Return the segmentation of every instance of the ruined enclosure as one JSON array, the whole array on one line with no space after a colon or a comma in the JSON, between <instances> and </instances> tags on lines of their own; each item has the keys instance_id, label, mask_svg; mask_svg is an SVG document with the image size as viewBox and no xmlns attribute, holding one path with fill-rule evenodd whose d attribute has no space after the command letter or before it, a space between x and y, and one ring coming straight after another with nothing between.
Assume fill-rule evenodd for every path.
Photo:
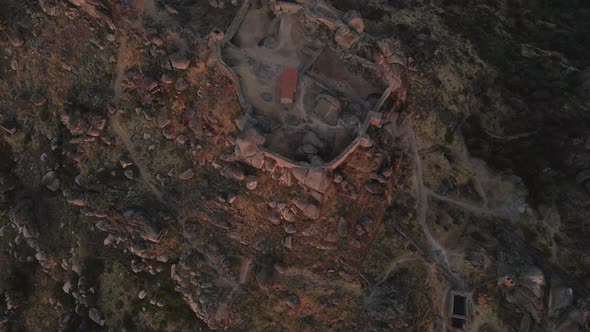
<instances>
[{"instance_id":1,"label":"ruined enclosure","mask_svg":"<svg viewBox=\"0 0 590 332\"><path fill-rule=\"evenodd\" d=\"M235 21L237 32L228 31L220 51L221 60L235 80L237 93L246 111L248 126L254 126L264 137L258 147L273 159L281 159L291 166L327 166L344 159L359 143L364 136L368 125L383 101L389 94L388 84L381 79L376 65L366 67L369 62L335 43L323 33L338 25L340 19L335 11L321 2L311 2L305 5L289 2L262 1L255 4L244 4L243 18L238 15ZM285 73L290 73L290 78L286 79Z\"/></svg>"}]
</instances>

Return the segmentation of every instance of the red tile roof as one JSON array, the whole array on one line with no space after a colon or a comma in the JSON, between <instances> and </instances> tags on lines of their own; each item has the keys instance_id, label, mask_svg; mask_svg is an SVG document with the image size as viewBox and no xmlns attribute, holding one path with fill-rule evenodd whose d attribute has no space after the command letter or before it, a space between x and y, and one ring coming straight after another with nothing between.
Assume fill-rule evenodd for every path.
<instances>
[{"instance_id":1,"label":"red tile roof","mask_svg":"<svg viewBox=\"0 0 590 332\"><path fill-rule=\"evenodd\" d=\"M280 81L280 87L279 85L281 103L293 103L294 96L297 89L298 79L298 73L296 68L287 67L282 70Z\"/></svg>"}]
</instances>

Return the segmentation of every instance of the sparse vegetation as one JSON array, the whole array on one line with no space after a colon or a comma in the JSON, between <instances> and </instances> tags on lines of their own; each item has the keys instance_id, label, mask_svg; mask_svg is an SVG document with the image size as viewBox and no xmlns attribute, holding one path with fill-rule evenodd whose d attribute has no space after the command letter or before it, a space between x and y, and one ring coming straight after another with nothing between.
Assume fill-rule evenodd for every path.
<instances>
[{"instance_id":1,"label":"sparse vegetation","mask_svg":"<svg viewBox=\"0 0 590 332\"><path fill-rule=\"evenodd\" d=\"M228 29L241 7L230 0L128 1L39 1L0 1L0 299L0 330L17 331L139 330L144 331L265 330L389 330L444 331L450 326L452 290L466 297L468 330L488 332L517 330L528 323L535 330L588 329L590 323L582 321L588 306L590 196L576 175L590 169L589 60L590 8L579 0L475 1L356 0L330 1L334 7L307 8L306 14L275 14L265 0L255 2L246 26L224 44L222 54L236 72L254 107L249 113L241 108L235 84L220 66L210 28ZM318 104L314 94L293 110L281 103L268 114L262 109L277 98L276 83L284 65L297 67L322 49L299 89L337 96L343 112L332 119L336 125L321 124L307 108ZM399 78L403 84L386 100L380 124L365 131L368 137L335 169L323 168L315 157L338 155L343 141L352 140L368 110L380 97L380 89ZM307 163L295 167L258 149L273 145ZM323 131L317 140L300 147L307 133ZM555 308L554 296L563 297L564 308ZM294 132L271 136L288 126ZM364 66L354 55L372 63ZM253 139L244 128L257 132Z\"/></svg>"}]
</instances>

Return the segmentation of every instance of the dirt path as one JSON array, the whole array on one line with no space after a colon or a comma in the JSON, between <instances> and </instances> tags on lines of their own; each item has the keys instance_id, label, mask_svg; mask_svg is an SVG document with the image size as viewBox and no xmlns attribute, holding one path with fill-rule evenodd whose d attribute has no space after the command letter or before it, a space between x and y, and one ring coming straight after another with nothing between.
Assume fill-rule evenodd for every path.
<instances>
[{"instance_id":1,"label":"dirt path","mask_svg":"<svg viewBox=\"0 0 590 332\"><path fill-rule=\"evenodd\" d=\"M493 216L498 217L502 216L499 212L482 207L475 206L465 202L460 201L447 197L441 195L434 192L427 188L425 189L428 195L441 201L443 201L451 204L456 205L463 209L471 212L476 214Z\"/></svg>"},{"instance_id":2,"label":"dirt path","mask_svg":"<svg viewBox=\"0 0 590 332\"><path fill-rule=\"evenodd\" d=\"M495 134L491 132L486 130L485 133L490 137L500 140L506 141L510 141L529 137L538 133L538 130L535 131L518 134L510 135L505 135L507 136Z\"/></svg>"},{"instance_id":3,"label":"dirt path","mask_svg":"<svg viewBox=\"0 0 590 332\"><path fill-rule=\"evenodd\" d=\"M162 194L152 179L144 164L135 152L133 146L125 128L121 124L119 120L119 115L115 114L111 119L110 123L113 130L116 135L121 141L129 153L130 157L135 165L138 167L139 173L141 179L161 203L162 201ZM127 36L123 31L119 40L119 46L117 54L117 63L115 76L112 83L113 94L112 103L117 106L121 98L122 90L122 84L125 77L125 71L128 66L127 55L128 57L127 40Z\"/></svg>"},{"instance_id":4,"label":"dirt path","mask_svg":"<svg viewBox=\"0 0 590 332\"><path fill-rule=\"evenodd\" d=\"M399 266L404 264L405 263L414 261L420 258L414 254L407 254L405 255L399 256L389 262L388 266L385 272L383 278L376 284L378 285L382 283L386 280L388 279L392 272L394 272Z\"/></svg>"},{"instance_id":5,"label":"dirt path","mask_svg":"<svg viewBox=\"0 0 590 332\"><path fill-rule=\"evenodd\" d=\"M119 117L116 115L111 118L111 126L114 132L121 141L129 153L130 158L137 167L139 171L141 180L145 183L148 188L161 203L165 203L162 198L162 194L152 179L152 178L140 158L138 158L134 150L131 142L125 130L121 125L119 121Z\"/></svg>"},{"instance_id":6,"label":"dirt path","mask_svg":"<svg viewBox=\"0 0 590 332\"><path fill-rule=\"evenodd\" d=\"M409 126L405 126L399 133L406 138L409 144L414 157L414 167L416 175L418 203L417 213L418 221L423 231L423 232L431 246L431 255L435 262L449 274L453 278L452 283L457 285L458 287L462 287L464 283L461 277L453 271L450 264L448 252L434 237L431 232L427 223L428 203L430 191L425 187L423 177L423 167L416 143L416 136L413 128Z\"/></svg>"},{"instance_id":7,"label":"dirt path","mask_svg":"<svg viewBox=\"0 0 590 332\"><path fill-rule=\"evenodd\" d=\"M328 288L334 288L342 290L356 296L363 296L363 289L359 286L341 281L335 281L327 280L324 278L306 270L297 269L293 268L285 269L285 273L280 278L298 278L305 279L321 287Z\"/></svg>"},{"instance_id":8,"label":"dirt path","mask_svg":"<svg viewBox=\"0 0 590 332\"><path fill-rule=\"evenodd\" d=\"M475 184L475 188L480 196L482 200L482 206L487 209L488 205L488 199L484 189L481 181L480 176L477 171L473 164L463 137L459 134L461 146L462 144L461 158L470 171Z\"/></svg>"},{"instance_id":9,"label":"dirt path","mask_svg":"<svg viewBox=\"0 0 590 332\"><path fill-rule=\"evenodd\" d=\"M466 146L462 140L463 149L461 158L471 172L475 182L476 189L482 199L482 205L478 206L441 195L426 187L424 183L423 167L421 158L418 151L417 144L416 135L412 127L409 124L399 129L396 125L396 120L394 117L390 133L395 137L402 137L406 139L409 145L414 158L414 170L416 177L416 194L418 199L417 214L418 222L421 227L424 234L431 247L430 255L433 260L432 269L427 277L434 282L433 285L437 284L435 276L438 273L436 267L441 268L445 272L450 283L449 287L434 287L433 299L440 298L441 302L437 304L443 330L445 329L446 323L446 307L445 302L449 289L456 289L463 290L466 286L465 282L460 274L453 271L448 251L443 247L433 235L430 230L427 222L429 197L451 204L475 214L502 218L505 217L500 210L491 210L488 206L488 198L484 189L480 176L474 166L470 157ZM401 257L391 262L387 272L385 278L399 265L411 259L410 257ZM517 137L507 137L507 139L514 139L522 137L522 134ZM524 135L530 135L530 132Z\"/></svg>"},{"instance_id":10,"label":"dirt path","mask_svg":"<svg viewBox=\"0 0 590 332\"><path fill-rule=\"evenodd\" d=\"M438 267L447 272L447 276L451 279L449 287L462 289L465 283L459 273L453 272L448 253L446 249L435 239L431 232L427 223L428 203L429 196L432 192L425 187L423 176L423 167L416 143L416 136L413 128L407 125L400 132L408 141L414 157L414 167L416 175L418 203L418 212L417 210L418 221L427 239L431 246L431 256L434 262ZM441 305L438 311L440 317L443 330L446 330L446 313L445 306L446 296L448 289L443 292L440 288L438 292L433 298L441 298ZM427 275L431 280L435 280L436 269ZM435 287L435 292L437 291L437 287Z\"/></svg>"},{"instance_id":11,"label":"dirt path","mask_svg":"<svg viewBox=\"0 0 590 332\"><path fill-rule=\"evenodd\" d=\"M406 139L412 152L414 159L414 169L416 176L416 187L418 203L417 210L417 219L431 247L431 253L436 263L440 265L444 270L451 272L451 269L447 252L437 240L433 236L427 224L428 201L429 195L431 192L425 187L423 177L423 167L416 143L416 135L413 129L410 125L406 125L400 129L397 125L397 116L393 115L391 122L390 133L394 137L398 138L402 137Z\"/></svg>"},{"instance_id":12,"label":"dirt path","mask_svg":"<svg viewBox=\"0 0 590 332\"><path fill-rule=\"evenodd\" d=\"M395 137L402 137L406 139L409 145L414 158L414 169L416 176L416 188L418 201L417 212L417 218L424 234L431 247L431 255L437 265L447 272L452 279L451 281L454 287L463 288L465 283L460 275L452 270L447 250L443 247L433 235L427 223L428 207L429 197L452 204L457 206L472 213L486 216L503 217L501 211L491 210L487 207L488 201L480 179L476 179L476 187L483 200L482 206L477 206L438 194L426 187L424 183L423 167L421 158L418 151L416 140L416 135L413 129L409 124L399 129L396 124L396 120L395 116L392 120L393 127L390 127L390 133ZM469 168L474 169L470 161L468 152L465 146L462 158ZM473 171L473 176L477 178L477 173Z\"/></svg>"},{"instance_id":13,"label":"dirt path","mask_svg":"<svg viewBox=\"0 0 590 332\"><path fill-rule=\"evenodd\" d=\"M127 58L126 60L127 52L127 37L123 32L119 40L119 47L117 53L117 60L116 71L114 80L112 84L113 94L114 92L112 102L116 105L119 101L121 96L122 90L122 83L125 75L125 71L127 66Z\"/></svg>"}]
</instances>

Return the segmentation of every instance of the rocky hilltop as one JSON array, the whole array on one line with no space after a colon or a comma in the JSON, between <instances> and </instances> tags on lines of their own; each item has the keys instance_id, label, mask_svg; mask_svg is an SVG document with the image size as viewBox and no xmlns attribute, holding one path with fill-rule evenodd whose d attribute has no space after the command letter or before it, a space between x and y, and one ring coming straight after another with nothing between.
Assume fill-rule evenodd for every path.
<instances>
[{"instance_id":1,"label":"rocky hilltop","mask_svg":"<svg viewBox=\"0 0 590 332\"><path fill-rule=\"evenodd\" d=\"M0 331L266 331L590 331L590 80L590 4L574 0L238 0L4 0L0 2Z\"/></svg>"}]
</instances>

